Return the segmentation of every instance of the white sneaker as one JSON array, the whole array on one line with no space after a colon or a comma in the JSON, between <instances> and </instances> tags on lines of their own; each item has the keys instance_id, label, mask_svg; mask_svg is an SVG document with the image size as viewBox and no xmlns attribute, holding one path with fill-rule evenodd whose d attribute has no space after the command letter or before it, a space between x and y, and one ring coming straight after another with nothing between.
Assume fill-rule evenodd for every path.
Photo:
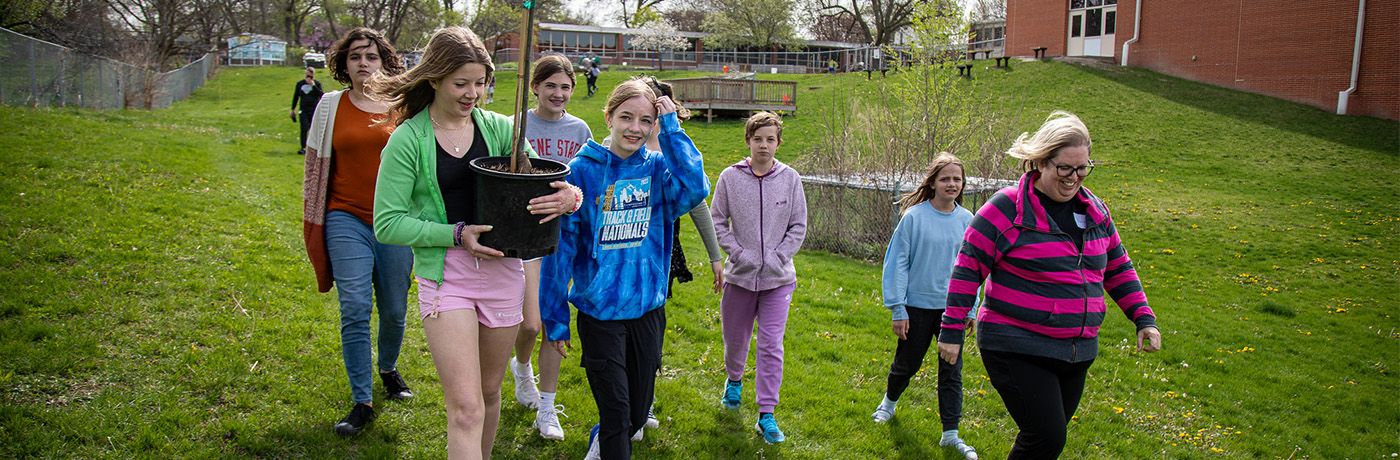
<instances>
[{"instance_id":1,"label":"white sneaker","mask_svg":"<svg viewBox=\"0 0 1400 460\"><path fill-rule=\"evenodd\" d=\"M535 420L532 427L539 430L541 436L546 439L555 440L564 440L564 433L558 419L558 415L568 416L562 412L564 411L564 405L558 405L554 407L541 407L537 411Z\"/></svg>"},{"instance_id":2,"label":"white sneaker","mask_svg":"<svg viewBox=\"0 0 1400 460\"><path fill-rule=\"evenodd\" d=\"M940 440L940 446L946 447L950 447L962 454L966 460L978 460L978 455L974 448L968 445L961 438L954 438L950 440Z\"/></svg>"},{"instance_id":3,"label":"white sneaker","mask_svg":"<svg viewBox=\"0 0 1400 460\"><path fill-rule=\"evenodd\" d=\"M600 426L596 424L591 430L589 441L589 448L583 460L601 460L600 449L597 438Z\"/></svg>"},{"instance_id":4,"label":"white sneaker","mask_svg":"<svg viewBox=\"0 0 1400 460\"><path fill-rule=\"evenodd\" d=\"M644 432L645 428L639 428L630 438L631 442L641 442L644 438Z\"/></svg>"},{"instance_id":5,"label":"white sneaker","mask_svg":"<svg viewBox=\"0 0 1400 460\"><path fill-rule=\"evenodd\" d=\"M887 409L883 406L877 406L876 411L871 415L875 423L884 423L890 420L894 416L893 411Z\"/></svg>"},{"instance_id":6,"label":"white sneaker","mask_svg":"<svg viewBox=\"0 0 1400 460\"><path fill-rule=\"evenodd\" d=\"M508 366L514 378L515 386L515 396L517 403L532 409L537 409L539 405L539 393L537 387L537 377L533 375L532 367L530 363L523 363L523 366L516 360L512 358Z\"/></svg>"},{"instance_id":7,"label":"white sneaker","mask_svg":"<svg viewBox=\"0 0 1400 460\"><path fill-rule=\"evenodd\" d=\"M654 414L654 404L649 407L647 415L647 419L645 423L645 429L657 429L659 426L659 421Z\"/></svg>"}]
</instances>

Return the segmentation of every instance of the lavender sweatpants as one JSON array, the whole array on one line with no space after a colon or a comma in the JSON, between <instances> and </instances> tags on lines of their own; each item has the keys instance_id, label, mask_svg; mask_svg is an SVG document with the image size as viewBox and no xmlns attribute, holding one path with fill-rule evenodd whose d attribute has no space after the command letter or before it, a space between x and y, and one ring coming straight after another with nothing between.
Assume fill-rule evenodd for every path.
<instances>
[{"instance_id":1,"label":"lavender sweatpants","mask_svg":"<svg viewBox=\"0 0 1400 460\"><path fill-rule=\"evenodd\" d=\"M759 406L760 413L771 413L779 401L779 393L783 376L783 341L791 298L795 283L764 291L750 291L726 282L721 302L722 329L724 341L726 370L730 381L741 381L747 361L750 339L757 329L756 370L756 401Z\"/></svg>"}]
</instances>

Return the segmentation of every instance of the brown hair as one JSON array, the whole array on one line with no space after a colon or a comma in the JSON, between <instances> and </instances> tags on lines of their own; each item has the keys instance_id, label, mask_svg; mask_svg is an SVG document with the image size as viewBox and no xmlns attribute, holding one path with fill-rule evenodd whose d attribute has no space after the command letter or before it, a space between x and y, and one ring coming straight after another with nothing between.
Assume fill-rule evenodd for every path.
<instances>
[{"instance_id":1,"label":"brown hair","mask_svg":"<svg viewBox=\"0 0 1400 460\"><path fill-rule=\"evenodd\" d=\"M349 31L333 45L329 65L329 70L333 79L347 86L352 86L352 81L347 70L347 61L351 44L358 40L370 40L377 48L381 63L381 71L386 75L392 76L399 75L405 70L405 66L392 45L388 43L378 31L365 27L359 27Z\"/></svg>"},{"instance_id":2,"label":"brown hair","mask_svg":"<svg viewBox=\"0 0 1400 460\"><path fill-rule=\"evenodd\" d=\"M780 116L772 112L764 111L756 113L747 120L745 124L745 140L750 139L759 128L770 126L774 126L777 130L777 136L780 142L783 124Z\"/></svg>"},{"instance_id":3,"label":"brown hair","mask_svg":"<svg viewBox=\"0 0 1400 460\"><path fill-rule=\"evenodd\" d=\"M658 99L662 96L670 97L675 103L675 97L673 91L673 85L663 82L652 76L643 78ZM688 109L676 102L676 112L677 116L680 121L686 121L691 117L691 113Z\"/></svg>"},{"instance_id":4,"label":"brown hair","mask_svg":"<svg viewBox=\"0 0 1400 460\"><path fill-rule=\"evenodd\" d=\"M959 158L947 152L940 152L933 160L925 179L916 190L905 195L896 203L900 205L901 214L910 208L926 201L930 201L935 195L936 178L942 169L950 165L956 165L963 169L961 174L963 181L963 187L959 190L959 194L955 197L954 202L961 205L963 193L966 187L966 170Z\"/></svg>"},{"instance_id":5,"label":"brown hair","mask_svg":"<svg viewBox=\"0 0 1400 460\"><path fill-rule=\"evenodd\" d=\"M604 110L605 114L610 115L623 103L628 100L635 97L645 97L650 103L654 104L658 98L646 83L641 79L637 77L633 77L614 88L607 101Z\"/></svg>"},{"instance_id":6,"label":"brown hair","mask_svg":"<svg viewBox=\"0 0 1400 460\"><path fill-rule=\"evenodd\" d=\"M565 73L571 81L577 81L572 63L565 56L558 54L549 54L537 59L534 63L530 84L532 89L550 78L556 74L561 72Z\"/></svg>"},{"instance_id":7,"label":"brown hair","mask_svg":"<svg viewBox=\"0 0 1400 460\"><path fill-rule=\"evenodd\" d=\"M377 93L391 101L390 118L396 124L400 124L428 107L434 100L436 91L431 84L440 81L455 72L465 64L474 63L485 65L486 79L490 80L494 68L488 51L478 36L469 29L454 26L440 29L432 34L423 53L422 61L408 72L389 78L371 78L370 86Z\"/></svg>"}]
</instances>

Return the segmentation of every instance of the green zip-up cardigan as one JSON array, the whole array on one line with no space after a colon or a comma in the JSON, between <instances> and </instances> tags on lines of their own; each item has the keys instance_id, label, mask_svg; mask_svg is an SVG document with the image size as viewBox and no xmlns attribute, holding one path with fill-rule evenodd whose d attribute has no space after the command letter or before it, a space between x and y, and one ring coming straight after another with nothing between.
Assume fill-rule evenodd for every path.
<instances>
[{"instance_id":1,"label":"green zip-up cardigan","mask_svg":"<svg viewBox=\"0 0 1400 460\"><path fill-rule=\"evenodd\" d=\"M436 142L428 110L424 109L395 129L381 154L374 201L373 224L375 236L380 243L411 246L414 253L414 272L418 276L442 283L446 249L454 246L454 223L447 222L441 189L437 180ZM472 118L480 127L490 156L504 156L510 153L513 122L508 116L473 107ZM527 143L525 148L531 157L538 157Z\"/></svg>"}]
</instances>

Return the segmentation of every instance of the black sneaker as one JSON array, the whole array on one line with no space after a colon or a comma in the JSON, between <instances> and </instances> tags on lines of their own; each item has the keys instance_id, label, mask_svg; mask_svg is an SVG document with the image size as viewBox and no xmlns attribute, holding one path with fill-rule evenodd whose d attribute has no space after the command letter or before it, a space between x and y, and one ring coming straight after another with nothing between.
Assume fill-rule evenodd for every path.
<instances>
[{"instance_id":1,"label":"black sneaker","mask_svg":"<svg viewBox=\"0 0 1400 460\"><path fill-rule=\"evenodd\" d=\"M388 399L393 400L409 399L414 396L410 388L403 379L397 369L386 373L383 372L379 373L384 385Z\"/></svg>"},{"instance_id":2,"label":"black sneaker","mask_svg":"<svg viewBox=\"0 0 1400 460\"><path fill-rule=\"evenodd\" d=\"M363 430L375 417L374 409L369 404L357 403L353 407L349 414L338 423L333 426L333 430L338 434L342 436L351 436L356 434Z\"/></svg>"}]
</instances>

